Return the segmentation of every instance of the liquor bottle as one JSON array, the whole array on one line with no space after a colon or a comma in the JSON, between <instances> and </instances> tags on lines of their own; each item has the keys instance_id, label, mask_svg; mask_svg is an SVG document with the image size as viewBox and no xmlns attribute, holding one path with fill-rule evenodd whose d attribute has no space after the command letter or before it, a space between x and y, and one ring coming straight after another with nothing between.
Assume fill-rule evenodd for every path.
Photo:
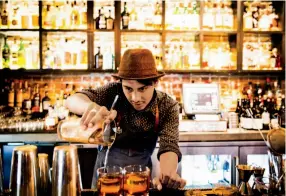
<instances>
[{"instance_id":1,"label":"liquor bottle","mask_svg":"<svg viewBox=\"0 0 286 196\"><path fill-rule=\"evenodd\" d=\"M51 9L51 5L47 4L49 5L43 6L42 16L43 20L42 24L44 28L51 28L52 26L52 16Z\"/></svg>"},{"instance_id":2,"label":"liquor bottle","mask_svg":"<svg viewBox=\"0 0 286 196\"><path fill-rule=\"evenodd\" d=\"M129 16L128 29L139 29L137 28L141 26L138 23L138 15L136 11L136 7L133 5L129 14ZM146 29L147 25L148 27L147 23L144 23Z\"/></svg>"},{"instance_id":3,"label":"liquor bottle","mask_svg":"<svg viewBox=\"0 0 286 196\"><path fill-rule=\"evenodd\" d=\"M278 14L276 14L274 7L272 10L272 14L270 14L271 18L270 16L271 19L271 23L270 25L271 31L273 29L274 30L278 30L279 29L278 26L278 21L279 17Z\"/></svg>"},{"instance_id":4,"label":"liquor bottle","mask_svg":"<svg viewBox=\"0 0 286 196\"><path fill-rule=\"evenodd\" d=\"M54 8L53 6L52 13L53 13L52 26L53 29L58 29L62 27L63 25L63 16L58 5L57 4Z\"/></svg>"},{"instance_id":5,"label":"liquor bottle","mask_svg":"<svg viewBox=\"0 0 286 196\"><path fill-rule=\"evenodd\" d=\"M252 109L250 107L250 103L249 99L244 99L242 102L242 109L240 121L241 125L242 128L247 129L252 129L253 127L253 121L251 117L251 115L253 115Z\"/></svg>"},{"instance_id":6,"label":"liquor bottle","mask_svg":"<svg viewBox=\"0 0 286 196\"><path fill-rule=\"evenodd\" d=\"M38 69L39 63L39 51L37 45L32 43L31 41L28 46L27 48L26 46L26 69Z\"/></svg>"},{"instance_id":7,"label":"liquor bottle","mask_svg":"<svg viewBox=\"0 0 286 196\"><path fill-rule=\"evenodd\" d=\"M6 7L7 9L8 1L5 1L4 5L3 6L3 10L1 14L1 28L5 29L8 28L8 13Z\"/></svg>"},{"instance_id":8,"label":"liquor bottle","mask_svg":"<svg viewBox=\"0 0 286 196\"><path fill-rule=\"evenodd\" d=\"M177 21L176 22L172 22L172 29L179 30L181 29L182 23L181 18L180 7L179 9L180 5L179 2L176 2L174 11L173 11L172 15L173 21Z\"/></svg>"},{"instance_id":9,"label":"liquor bottle","mask_svg":"<svg viewBox=\"0 0 286 196\"><path fill-rule=\"evenodd\" d=\"M216 4L215 2L214 7L213 9L215 14L214 13L215 17L215 28L218 29L222 29L223 25L223 18L222 7L221 3Z\"/></svg>"},{"instance_id":10,"label":"liquor bottle","mask_svg":"<svg viewBox=\"0 0 286 196\"><path fill-rule=\"evenodd\" d=\"M124 2L124 9L122 13L121 14L122 29L128 29L129 21L129 13L127 9L127 2Z\"/></svg>"},{"instance_id":11,"label":"liquor bottle","mask_svg":"<svg viewBox=\"0 0 286 196\"><path fill-rule=\"evenodd\" d=\"M114 56L112 52L111 47L109 47L103 55L103 69L107 70L109 69L113 69L114 67Z\"/></svg>"},{"instance_id":12,"label":"liquor bottle","mask_svg":"<svg viewBox=\"0 0 286 196\"><path fill-rule=\"evenodd\" d=\"M66 103L67 99L70 95L70 91L69 84L66 84L65 90L62 97L63 97L62 104L63 107L66 107Z\"/></svg>"},{"instance_id":13,"label":"liquor bottle","mask_svg":"<svg viewBox=\"0 0 286 196\"><path fill-rule=\"evenodd\" d=\"M192 7L191 9L186 16L185 15L187 21L186 25L189 26L185 29L195 29L195 30L199 29L199 8L198 8L199 6L197 2L195 1L192 2Z\"/></svg>"},{"instance_id":14,"label":"liquor bottle","mask_svg":"<svg viewBox=\"0 0 286 196\"><path fill-rule=\"evenodd\" d=\"M84 28L86 28L87 22L87 9L86 2L82 1L81 6L80 4L81 10L80 8L79 15L80 19L79 22L80 20L80 25Z\"/></svg>"},{"instance_id":15,"label":"liquor bottle","mask_svg":"<svg viewBox=\"0 0 286 196\"><path fill-rule=\"evenodd\" d=\"M99 29L99 24L101 13L101 9L98 10L98 15L95 20L95 29Z\"/></svg>"},{"instance_id":16,"label":"liquor bottle","mask_svg":"<svg viewBox=\"0 0 286 196\"><path fill-rule=\"evenodd\" d=\"M72 9L71 16L71 28L76 28L78 26L79 22L79 18L78 7L76 3L76 1L73 1L75 2L71 4Z\"/></svg>"},{"instance_id":17,"label":"liquor bottle","mask_svg":"<svg viewBox=\"0 0 286 196\"><path fill-rule=\"evenodd\" d=\"M203 18L203 28L206 29L212 29L214 25L214 22L210 22L213 21L213 17L214 18L212 5L209 3L207 4L206 5L204 9Z\"/></svg>"},{"instance_id":18,"label":"liquor bottle","mask_svg":"<svg viewBox=\"0 0 286 196\"><path fill-rule=\"evenodd\" d=\"M224 29L228 29L229 30L233 29L234 21L233 10L229 7L226 5L225 6L223 12L224 13L223 18L223 25Z\"/></svg>"},{"instance_id":19,"label":"liquor bottle","mask_svg":"<svg viewBox=\"0 0 286 196\"><path fill-rule=\"evenodd\" d=\"M28 14L29 14L28 5L28 3L26 2L23 3L24 5L25 6L21 7L21 28L24 29L28 29L29 27L29 20L30 18Z\"/></svg>"},{"instance_id":20,"label":"liquor bottle","mask_svg":"<svg viewBox=\"0 0 286 196\"><path fill-rule=\"evenodd\" d=\"M154 19L153 25L154 23L154 28L157 29L161 29L162 19L162 14L159 2L157 0L154 14L154 18L153 21Z\"/></svg>"},{"instance_id":21,"label":"liquor bottle","mask_svg":"<svg viewBox=\"0 0 286 196\"><path fill-rule=\"evenodd\" d=\"M80 51L80 65L83 66L87 66L87 53L86 40L82 40L81 42Z\"/></svg>"},{"instance_id":22,"label":"liquor bottle","mask_svg":"<svg viewBox=\"0 0 286 196\"><path fill-rule=\"evenodd\" d=\"M267 109L267 107L264 107L264 110L262 114L263 129L264 130L269 130L270 119L270 115Z\"/></svg>"},{"instance_id":23,"label":"liquor bottle","mask_svg":"<svg viewBox=\"0 0 286 196\"><path fill-rule=\"evenodd\" d=\"M22 108L23 98L23 94L22 83L20 80L19 84L19 88L17 89L16 98L16 106L20 108Z\"/></svg>"},{"instance_id":24,"label":"liquor bottle","mask_svg":"<svg viewBox=\"0 0 286 196\"><path fill-rule=\"evenodd\" d=\"M18 64L19 68L25 68L26 66L26 55L25 46L24 46L22 38L21 37L20 41L18 53Z\"/></svg>"},{"instance_id":25,"label":"liquor bottle","mask_svg":"<svg viewBox=\"0 0 286 196\"><path fill-rule=\"evenodd\" d=\"M65 13L63 21L63 27L66 28L70 28L71 26L71 17L68 16L71 16L72 10L71 6L69 1L66 1L66 2L63 9L64 10L63 12Z\"/></svg>"},{"instance_id":26,"label":"liquor bottle","mask_svg":"<svg viewBox=\"0 0 286 196\"><path fill-rule=\"evenodd\" d=\"M106 18L103 12L104 11L103 7L101 8L102 12L99 18L99 29L106 29Z\"/></svg>"},{"instance_id":27,"label":"liquor bottle","mask_svg":"<svg viewBox=\"0 0 286 196\"><path fill-rule=\"evenodd\" d=\"M274 97L271 101L270 110L269 108L270 114L270 119L271 127L274 128L278 126L279 124L279 119L280 119L279 115L279 111L277 110L277 106L275 102L275 101Z\"/></svg>"},{"instance_id":28,"label":"liquor bottle","mask_svg":"<svg viewBox=\"0 0 286 196\"><path fill-rule=\"evenodd\" d=\"M244 12L243 19L243 26L245 30L251 30L253 27L253 21L251 12L250 8L246 8L246 12Z\"/></svg>"},{"instance_id":29,"label":"liquor bottle","mask_svg":"<svg viewBox=\"0 0 286 196\"><path fill-rule=\"evenodd\" d=\"M236 114L237 112L239 119L241 115L241 99L237 99L237 106L235 112Z\"/></svg>"},{"instance_id":30,"label":"liquor bottle","mask_svg":"<svg viewBox=\"0 0 286 196\"><path fill-rule=\"evenodd\" d=\"M96 55L95 56L95 69L102 69L103 65L103 55L101 54L100 47L98 47L98 51Z\"/></svg>"},{"instance_id":31,"label":"liquor bottle","mask_svg":"<svg viewBox=\"0 0 286 196\"><path fill-rule=\"evenodd\" d=\"M278 52L278 49L277 48L273 48L272 50L271 61L271 68L277 68L277 69L281 68L281 56Z\"/></svg>"},{"instance_id":32,"label":"liquor bottle","mask_svg":"<svg viewBox=\"0 0 286 196\"><path fill-rule=\"evenodd\" d=\"M24 113L29 114L31 113L31 87L29 87L28 82L29 81L25 81L24 83L23 98L23 103L22 108Z\"/></svg>"},{"instance_id":33,"label":"liquor bottle","mask_svg":"<svg viewBox=\"0 0 286 196\"><path fill-rule=\"evenodd\" d=\"M47 83L45 83L43 88L40 88L39 93L41 100L39 101L43 102L43 98L46 96L46 92L50 91L49 90L49 87Z\"/></svg>"},{"instance_id":34,"label":"liquor bottle","mask_svg":"<svg viewBox=\"0 0 286 196\"><path fill-rule=\"evenodd\" d=\"M48 114L49 108L51 104L51 100L48 95L48 91L45 91L45 95L42 100L43 111L44 115Z\"/></svg>"},{"instance_id":35,"label":"liquor bottle","mask_svg":"<svg viewBox=\"0 0 286 196\"><path fill-rule=\"evenodd\" d=\"M260 9L256 7L255 7L252 12L252 29L257 29L258 28L259 18L259 12L262 10Z\"/></svg>"},{"instance_id":36,"label":"liquor bottle","mask_svg":"<svg viewBox=\"0 0 286 196\"><path fill-rule=\"evenodd\" d=\"M40 101L39 88L38 83L34 89L36 90L34 90L34 94L32 102L32 113L39 113L40 111L40 104L41 106Z\"/></svg>"},{"instance_id":37,"label":"liquor bottle","mask_svg":"<svg viewBox=\"0 0 286 196\"><path fill-rule=\"evenodd\" d=\"M11 86L9 90L8 97L8 106L13 107L14 107L15 92L14 89L14 82L11 82Z\"/></svg>"},{"instance_id":38,"label":"liquor bottle","mask_svg":"<svg viewBox=\"0 0 286 196\"><path fill-rule=\"evenodd\" d=\"M262 118L262 111L260 107L260 103L258 98L257 96L254 100L253 107L253 111L255 111L254 114L255 112L254 117L257 118Z\"/></svg>"},{"instance_id":39,"label":"liquor bottle","mask_svg":"<svg viewBox=\"0 0 286 196\"><path fill-rule=\"evenodd\" d=\"M109 10L109 15L106 19L106 29L110 30L114 28L114 20L111 16L111 10Z\"/></svg>"},{"instance_id":40,"label":"liquor bottle","mask_svg":"<svg viewBox=\"0 0 286 196\"><path fill-rule=\"evenodd\" d=\"M36 3L31 6L29 6L31 12L32 22L29 24L33 25L29 28L39 28L39 12L38 14L39 7L38 2L34 2Z\"/></svg>"},{"instance_id":41,"label":"liquor bottle","mask_svg":"<svg viewBox=\"0 0 286 196\"><path fill-rule=\"evenodd\" d=\"M18 9L20 8L14 8L13 11L13 13L11 17L11 28L21 28L21 23L20 19L22 18L19 18Z\"/></svg>"},{"instance_id":42,"label":"liquor bottle","mask_svg":"<svg viewBox=\"0 0 286 196\"><path fill-rule=\"evenodd\" d=\"M11 63L10 65L11 69L17 69L18 67L18 50L17 41L16 37L15 37L13 42L11 46Z\"/></svg>"},{"instance_id":43,"label":"liquor bottle","mask_svg":"<svg viewBox=\"0 0 286 196\"><path fill-rule=\"evenodd\" d=\"M2 51L2 60L3 68L9 68L10 66L10 50L9 46L7 42L7 37L5 37L4 45Z\"/></svg>"},{"instance_id":44,"label":"liquor bottle","mask_svg":"<svg viewBox=\"0 0 286 196\"><path fill-rule=\"evenodd\" d=\"M266 83L264 87L265 89L265 93L269 99L270 98L273 96L272 88L271 90L270 78L267 77L266 79Z\"/></svg>"},{"instance_id":45,"label":"liquor bottle","mask_svg":"<svg viewBox=\"0 0 286 196\"><path fill-rule=\"evenodd\" d=\"M73 48L69 47L70 45L70 40L67 38L65 38L64 54L64 66L69 67L72 63L72 54L71 49Z\"/></svg>"}]
</instances>

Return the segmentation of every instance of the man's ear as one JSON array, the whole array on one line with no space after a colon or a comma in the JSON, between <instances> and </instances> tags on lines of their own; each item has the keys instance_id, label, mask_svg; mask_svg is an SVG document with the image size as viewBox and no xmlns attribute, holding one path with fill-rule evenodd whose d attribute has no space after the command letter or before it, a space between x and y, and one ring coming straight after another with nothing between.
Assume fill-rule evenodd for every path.
<instances>
[{"instance_id":1,"label":"man's ear","mask_svg":"<svg viewBox=\"0 0 286 196\"><path fill-rule=\"evenodd\" d=\"M154 81L153 82L154 87L157 87L159 82L158 80Z\"/></svg>"}]
</instances>

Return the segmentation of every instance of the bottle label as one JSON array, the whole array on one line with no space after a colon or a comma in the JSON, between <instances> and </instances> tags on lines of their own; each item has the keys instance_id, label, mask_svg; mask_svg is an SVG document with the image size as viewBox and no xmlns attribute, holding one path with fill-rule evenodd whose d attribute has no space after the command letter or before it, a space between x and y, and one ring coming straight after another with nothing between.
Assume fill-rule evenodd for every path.
<instances>
[{"instance_id":1,"label":"bottle label","mask_svg":"<svg viewBox=\"0 0 286 196\"><path fill-rule=\"evenodd\" d=\"M8 100L9 106L14 106L14 93L9 93L8 96Z\"/></svg>"},{"instance_id":2,"label":"bottle label","mask_svg":"<svg viewBox=\"0 0 286 196\"><path fill-rule=\"evenodd\" d=\"M32 100L24 100L23 104L23 108L26 109L31 109L31 104L32 106L31 101Z\"/></svg>"},{"instance_id":3,"label":"bottle label","mask_svg":"<svg viewBox=\"0 0 286 196\"><path fill-rule=\"evenodd\" d=\"M111 30L112 28L113 30L113 19L107 19L107 29Z\"/></svg>"},{"instance_id":4,"label":"bottle label","mask_svg":"<svg viewBox=\"0 0 286 196\"><path fill-rule=\"evenodd\" d=\"M104 16L101 16L99 22L99 29L105 29L106 27L106 22Z\"/></svg>"},{"instance_id":5,"label":"bottle label","mask_svg":"<svg viewBox=\"0 0 286 196\"><path fill-rule=\"evenodd\" d=\"M1 18L1 22L3 26L9 25L8 24L8 17L6 16L2 16Z\"/></svg>"},{"instance_id":6,"label":"bottle label","mask_svg":"<svg viewBox=\"0 0 286 196\"><path fill-rule=\"evenodd\" d=\"M16 19L13 19L12 21L12 25L16 26L18 23Z\"/></svg>"},{"instance_id":7,"label":"bottle label","mask_svg":"<svg viewBox=\"0 0 286 196\"><path fill-rule=\"evenodd\" d=\"M270 114L267 112L263 112L262 115L263 124L269 124L270 122Z\"/></svg>"},{"instance_id":8,"label":"bottle label","mask_svg":"<svg viewBox=\"0 0 286 196\"><path fill-rule=\"evenodd\" d=\"M10 57L9 56L10 54L8 49L6 48L4 48L2 54L4 60L9 60Z\"/></svg>"},{"instance_id":9,"label":"bottle label","mask_svg":"<svg viewBox=\"0 0 286 196\"><path fill-rule=\"evenodd\" d=\"M98 60L98 67L102 67L103 65L103 60L104 59L100 58Z\"/></svg>"},{"instance_id":10,"label":"bottle label","mask_svg":"<svg viewBox=\"0 0 286 196\"><path fill-rule=\"evenodd\" d=\"M48 110L50 105L50 101L43 101L43 110Z\"/></svg>"},{"instance_id":11,"label":"bottle label","mask_svg":"<svg viewBox=\"0 0 286 196\"><path fill-rule=\"evenodd\" d=\"M17 106L21 106L20 107L22 106L23 98L23 94L22 93L18 93L16 97Z\"/></svg>"},{"instance_id":12,"label":"bottle label","mask_svg":"<svg viewBox=\"0 0 286 196\"><path fill-rule=\"evenodd\" d=\"M123 16L123 26L128 26L129 22L129 16Z\"/></svg>"},{"instance_id":13,"label":"bottle label","mask_svg":"<svg viewBox=\"0 0 286 196\"><path fill-rule=\"evenodd\" d=\"M69 52L65 52L65 63L66 65L70 65L71 63L71 53Z\"/></svg>"}]
</instances>

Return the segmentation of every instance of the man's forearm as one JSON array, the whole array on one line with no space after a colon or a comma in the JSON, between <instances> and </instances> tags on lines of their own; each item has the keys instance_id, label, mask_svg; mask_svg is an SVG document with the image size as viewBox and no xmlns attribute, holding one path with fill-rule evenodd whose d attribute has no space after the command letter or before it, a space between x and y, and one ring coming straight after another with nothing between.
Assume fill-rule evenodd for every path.
<instances>
[{"instance_id":1,"label":"man's forearm","mask_svg":"<svg viewBox=\"0 0 286 196\"><path fill-rule=\"evenodd\" d=\"M71 112L76 114L78 115L82 115L85 111L87 108L92 102L86 95L78 93L75 94L69 97L68 98L66 102L66 106ZM98 104L97 106L99 107Z\"/></svg>"},{"instance_id":2,"label":"man's forearm","mask_svg":"<svg viewBox=\"0 0 286 196\"><path fill-rule=\"evenodd\" d=\"M178 167L178 157L176 153L172 152L166 152L160 155L160 166L161 172L167 171L172 172L176 172Z\"/></svg>"}]
</instances>

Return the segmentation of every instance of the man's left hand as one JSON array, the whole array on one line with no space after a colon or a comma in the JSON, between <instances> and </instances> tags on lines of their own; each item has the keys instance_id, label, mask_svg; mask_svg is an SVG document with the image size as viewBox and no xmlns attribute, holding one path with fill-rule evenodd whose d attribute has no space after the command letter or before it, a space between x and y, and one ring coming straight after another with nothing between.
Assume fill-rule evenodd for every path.
<instances>
[{"instance_id":1,"label":"man's left hand","mask_svg":"<svg viewBox=\"0 0 286 196\"><path fill-rule=\"evenodd\" d=\"M158 188L156 189L161 190L163 187L175 189L182 188L186 185L186 181L179 176L176 172L170 172L172 173L168 173L164 174L162 173L158 176L160 177L155 177L152 182L155 188Z\"/></svg>"}]
</instances>

